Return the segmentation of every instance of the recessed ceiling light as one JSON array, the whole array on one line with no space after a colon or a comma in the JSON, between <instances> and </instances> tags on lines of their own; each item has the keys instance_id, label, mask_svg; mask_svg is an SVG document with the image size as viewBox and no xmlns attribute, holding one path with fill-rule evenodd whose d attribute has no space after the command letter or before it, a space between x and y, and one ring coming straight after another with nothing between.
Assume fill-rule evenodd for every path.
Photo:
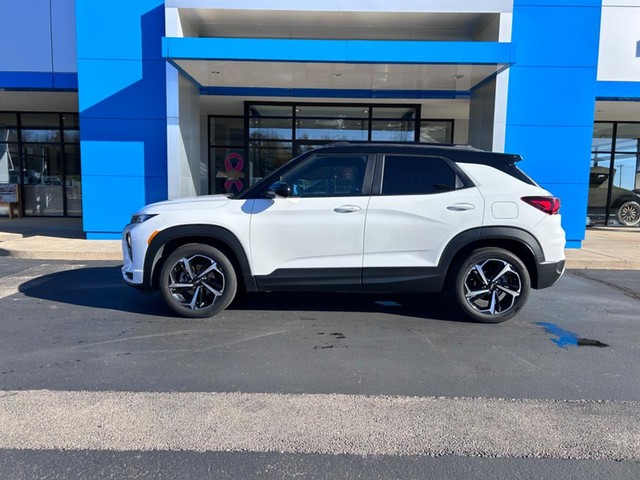
<instances>
[{"instance_id":1,"label":"recessed ceiling light","mask_svg":"<svg viewBox=\"0 0 640 480\"><path fill-rule=\"evenodd\" d=\"M457 80L459 79L463 79L465 76L462 74L456 74L452 75L452 78Z\"/></svg>"}]
</instances>

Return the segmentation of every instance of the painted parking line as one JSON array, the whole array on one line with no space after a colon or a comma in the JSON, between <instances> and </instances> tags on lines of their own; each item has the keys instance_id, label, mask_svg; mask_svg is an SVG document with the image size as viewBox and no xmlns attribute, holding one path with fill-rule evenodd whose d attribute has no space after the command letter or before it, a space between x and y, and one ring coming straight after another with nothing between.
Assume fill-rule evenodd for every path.
<instances>
[{"instance_id":1,"label":"painted parking line","mask_svg":"<svg viewBox=\"0 0 640 480\"><path fill-rule=\"evenodd\" d=\"M0 277L0 299L6 298L19 292L22 287L22 290L40 285L51 279L50 275L52 274L81 268L85 266L81 264L42 264L26 269L19 273L2 277Z\"/></svg>"},{"instance_id":2,"label":"painted parking line","mask_svg":"<svg viewBox=\"0 0 640 480\"><path fill-rule=\"evenodd\" d=\"M634 460L640 460L640 402L623 402L421 397L389 397L385 396L221 393L79 392L34 390L0 392L0 449L47 449L141 451L231 451L379 455L443 455Z\"/></svg>"}]
</instances>

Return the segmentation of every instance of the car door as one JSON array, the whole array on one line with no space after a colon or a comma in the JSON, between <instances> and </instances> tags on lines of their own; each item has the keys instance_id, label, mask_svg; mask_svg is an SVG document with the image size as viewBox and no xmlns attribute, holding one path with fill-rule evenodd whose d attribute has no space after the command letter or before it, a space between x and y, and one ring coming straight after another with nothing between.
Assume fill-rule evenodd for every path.
<instances>
[{"instance_id":1,"label":"car door","mask_svg":"<svg viewBox=\"0 0 640 480\"><path fill-rule=\"evenodd\" d=\"M289 197L259 198L254 201L251 214L250 238L252 266L259 288L264 289L288 288L292 286L317 288L323 285L341 288L360 289L363 254L364 224L372 175L372 166L367 155L349 154L317 154L311 156L282 175L281 180L289 185L291 192Z\"/></svg>"},{"instance_id":2,"label":"car door","mask_svg":"<svg viewBox=\"0 0 640 480\"><path fill-rule=\"evenodd\" d=\"M428 289L428 281L438 275L437 267L441 254L450 240L462 231L483 225L484 200L479 191L451 161L442 157L414 155L394 155L381 156L378 160L382 165L368 208L364 240L363 281L366 290L384 285L388 288L394 285L400 289Z\"/></svg>"}]
</instances>

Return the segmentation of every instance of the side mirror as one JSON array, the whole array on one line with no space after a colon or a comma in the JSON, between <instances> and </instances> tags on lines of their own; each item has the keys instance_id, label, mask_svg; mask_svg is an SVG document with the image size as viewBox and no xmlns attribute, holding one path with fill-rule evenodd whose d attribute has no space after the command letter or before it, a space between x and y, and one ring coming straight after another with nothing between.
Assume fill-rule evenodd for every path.
<instances>
[{"instance_id":1,"label":"side mirror","mask_svg":"<svg viewBox=\"0 0 640 480\"><path fill-rule=\"evenodd\" d=\"M292 192L289 184L283 181L277 181L271 185L269 191L274 193L277 196L286 198L290 196Z\"/></svg>"}]
</instances>

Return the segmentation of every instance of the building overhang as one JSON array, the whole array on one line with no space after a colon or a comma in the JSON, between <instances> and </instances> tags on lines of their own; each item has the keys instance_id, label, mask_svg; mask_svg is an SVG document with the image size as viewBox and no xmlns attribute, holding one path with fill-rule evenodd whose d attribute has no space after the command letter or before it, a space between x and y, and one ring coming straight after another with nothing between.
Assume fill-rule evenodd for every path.
<instances>
[{"instance_id":1,"label":"building overhang","mask_svg":"<svg viewBox=\"0 0 640 480\"><path fill-rule=\"evenodd\" d=\"M492 42L383 40L345 40L301 39L165 37L163 41L163 56L180 71L200 88L201 94L232 95L270 95L342 97L433 98L454 98L468 96L471 91L511 65L515 62L515 47L512 43Z\"/></svg>"}]
</instances>

